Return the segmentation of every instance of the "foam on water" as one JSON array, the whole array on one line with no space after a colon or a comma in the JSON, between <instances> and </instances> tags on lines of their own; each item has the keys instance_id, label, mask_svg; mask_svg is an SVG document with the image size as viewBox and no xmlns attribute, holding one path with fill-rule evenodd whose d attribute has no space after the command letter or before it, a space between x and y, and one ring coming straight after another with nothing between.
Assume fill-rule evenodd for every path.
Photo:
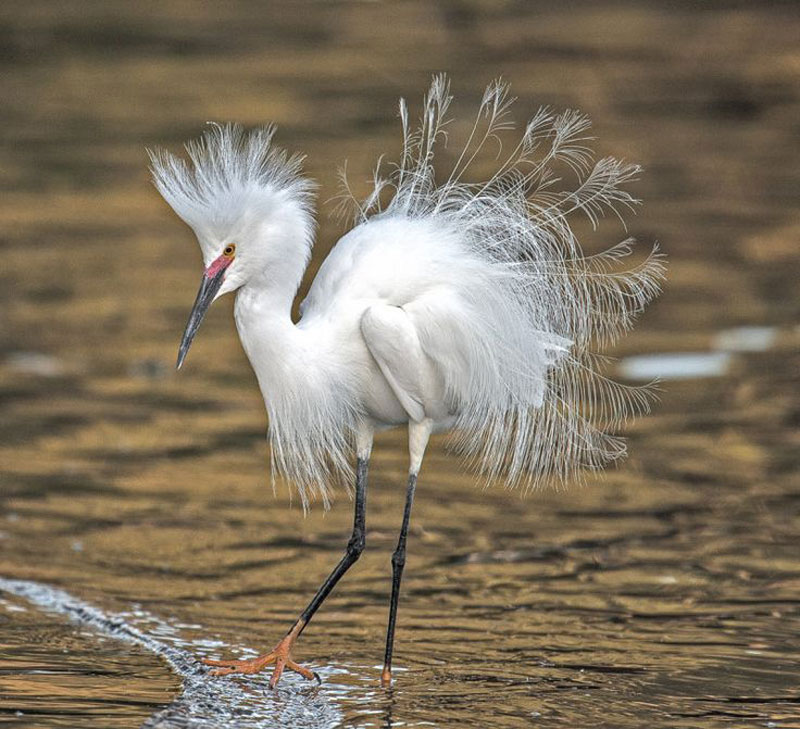
<instances>
[{"instance_id":1,"label":"foam on water","mask_svg":"<svg viewBox=\"0 0 800 729\"><path fill-rule=\"evenodd\" d=\"M182 681L182 691L168 707L149 718L143 725L143 729L170 729L174 728L209 729L265 729L272 727L322 728L340 726L342 719L341 711L319 687L292 674L284 674L281 685L275 690L269 689L263 676L231 679L209 680L208 671L196 658L223 647L226 652L237 652L236 647L225 646L221 641L213 641L213 648L207 640L187 641L181 638L175 626L138 608L124 613L107 613L59 589L40 583L0 578L0 591L23 599L45 611L66 616L77 624L91 628L94 632L141 647L164 660ZM338 672L329 669L320 671L324 679Z\"/></svg>"}]
</instances>

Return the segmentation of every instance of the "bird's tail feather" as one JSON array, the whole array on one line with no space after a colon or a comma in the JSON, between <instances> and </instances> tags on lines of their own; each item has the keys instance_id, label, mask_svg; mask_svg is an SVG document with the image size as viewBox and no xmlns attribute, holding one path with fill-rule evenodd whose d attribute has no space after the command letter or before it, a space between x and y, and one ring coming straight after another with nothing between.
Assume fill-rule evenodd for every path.
<instances>
[{"instance_id":1,"label":"bird's tail feather","mask_svg":"<svg viewBox=\"0 0 800 729\"><path fill-rule=\"evenodd\" d=\"M459 413L453 444L481 474L529 489L545 481L565 482L584 469L596 469L625 455L625 442L615 431L630 417L648 410L653 394L652 387L629 387L612 381L601 373L602 362L593 350L606 346L631 327L636 317L658 293L665 273L664 258L655 246L644 260L623 270L619 264L635 250L632 237L598 254L586 256L573 229L574 218L584 215L594 228L609 213L621 219L639 203L626 187L641 172L639 166L611 158L593 159L588 117L573 110L558 114L544 107L530 119L510 153L502 156L502 140L513 127L510 112L514 100L506 84L498 80L487 87L468 138L448 173L433 168L437 142L448 142L448 110L452 100L446 76L434 77L418 125L411 125L405 101L400 102L403 145L399 163L384 176L379 165L372 194L361 203L347 193L356 222L384 213L415 218L432 218L462 239L466 255L485 262L484 289L463 292L464 299L475 302L473 319L464 334L473 361L471 375L450 378L450 392ZM484 164L490 146L498 150L493 174L483 181L466 181L476 167Z\"/></svg>"}]
</instances>

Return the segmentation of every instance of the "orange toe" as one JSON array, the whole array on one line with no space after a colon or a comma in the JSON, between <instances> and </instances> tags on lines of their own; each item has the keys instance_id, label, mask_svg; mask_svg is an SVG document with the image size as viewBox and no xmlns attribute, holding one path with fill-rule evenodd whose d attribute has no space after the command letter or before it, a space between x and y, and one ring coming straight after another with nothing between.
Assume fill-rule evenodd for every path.
<instances>
[{"instance_id":1,"label":"orange toe","mask_svg":"<svg viewBox=\"0 0 800 729\"><path fill-rule=\"evenodd\" d=\"M274 663L275 665L269 684L270 688L274 688L277 684L286 668L299 674L308 680L321 680L313 671L298 664L290 658L290 650L294 641L294 635L289 635L277 644L273 650L266 654L245 660L227 660L201 659L202 663L214 668L208 675L215 676L223 676L233 674L254 674L259 672Z\"/></svg>"},{"instance_id":2,"label":"orange toe","mask_svg":"<svg viewBox=\"0 0 800 729\"><path fill-rule=\"evenodd\" d=\"M275 661L277 656L272 652L252 659L244 660L223 660L219 661L210 659L201 659L205 665L217 667L209 674L213 676L224 676L232 673L251 674L259 672Z\"/></svg>"}]
</instances>

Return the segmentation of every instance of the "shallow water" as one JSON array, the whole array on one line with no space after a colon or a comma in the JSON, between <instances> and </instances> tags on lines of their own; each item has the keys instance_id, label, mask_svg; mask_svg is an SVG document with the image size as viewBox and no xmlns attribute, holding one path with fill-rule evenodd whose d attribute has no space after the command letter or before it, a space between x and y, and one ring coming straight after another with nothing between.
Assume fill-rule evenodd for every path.
<instances>
[{"instance_id":1,"label":"shallow water","mask_svg":"<svg viewBox=\"0 0 800 729\"><path fill-rule=\"evenodd\" d=\"M237 2L207 11L182 4L8 3L0 7L2 117L0 238L0 722L15 727L347 726L800 727L800 483L798 479L798 184L800 87L796 12L791 4L572 4L562 10L540 3L269 4ZM629 231L645 241L658 240L671 259L667 290L615 352L624 364L645 354L658 368L669 352L726 362L725 370L686 377L685 357L664 377L655 413L630 427L630 458L624 466L585 486L529 496L480 490L437 444L426 461L415 506L396 646L397 680L391 692L377 688L390 582L389 559L402 513L405 456L402 432L381 436L371 470L366 552L319 612L297 646L297 657L322 674L320 688L290 675L276 694L260 678L200 680L190 656L254 652L277 641L338 558L349 534L351 510L343 494L328 514L315 507L307 518L283 488L269 489L263 404L223 303L209 317L180 376L171 367L199 275L197 247L148 185L144 148L197 135L205 119L278 122L280 142L305 151L323 201L336 193L334 168L345 158L357 187L380 152L397 152L396 97L418 98L432 70L452 71L458 111L468 112L487 80L501 73L513 83L520 115L542 103L583 109L593 117L600 151L643 162L642 207ZM324 205L315 268L342 228L330 220ZM625 235L609 220L585 240L592 251Z\"/></svg>"}]
</instances>

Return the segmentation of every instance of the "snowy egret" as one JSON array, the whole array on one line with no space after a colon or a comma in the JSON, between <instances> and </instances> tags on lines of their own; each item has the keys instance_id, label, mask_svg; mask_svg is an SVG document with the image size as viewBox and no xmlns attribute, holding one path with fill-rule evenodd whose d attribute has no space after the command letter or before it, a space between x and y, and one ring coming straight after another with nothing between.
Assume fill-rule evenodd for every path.
<instances>
[{"instance_id":1,"label":"snowy egret","mask_svg":"<svg viewBox=\"0 0 800 729\"><path fill-rule=\"evenodd\" d=\"M224 294L236 291L234 315L241 342L256 374L268 411L273 471L296 485L304 506L312 496L327 502L333 483L355 484L353 529L343 557L283 639L269 653L250 660L208 661L216 675L257 672L274 663L270 686L274 686L286 667L312 679L313 672L292 660L292 647L327 595L364 550L367 470L375 430L407 424L410 455L403 522L392 560L392 586L382 683L390 684L394 633L410 516L423 455L431 433L449 430L454 446L481 475L528 489L546 480L565 480L584 468L595 469L624 455L625 442L613 433L622 420L649 407L649 390L619 385L600 374L594 349L613 340L659 291L664 265L655 248L643 261L622 271L617 264L633 250L630 238L595 256L585 256L569 222L573 213L584 213L594 226L607 211L618 215L638 202L625 188L640 168L608 157L595 162L587 145L589 120L579 112L539 110L525 127L511 153L498 158L490 179L468 183L466 173L486 147L511 129L509 91L499 80L487 87L469 137L446 176L434 173L434 146L445 138L451 97L446 77L434 77L418 126L411 127L405 101L400 102L403 143L400 161L384 176L379 162L371 195L362 202L349 195L356 223L325 258L294 323L290 311L313 246L312 183L301 175L302 157L289 156L274 145L272 126L247 132L234 125L213 125L200 140L187 144L188 162L161 150L152 154L154 183L171 208L196 234L206 266L179 350L177 366L181 366L210 303Z\"/></svg>"}]
</instances>

